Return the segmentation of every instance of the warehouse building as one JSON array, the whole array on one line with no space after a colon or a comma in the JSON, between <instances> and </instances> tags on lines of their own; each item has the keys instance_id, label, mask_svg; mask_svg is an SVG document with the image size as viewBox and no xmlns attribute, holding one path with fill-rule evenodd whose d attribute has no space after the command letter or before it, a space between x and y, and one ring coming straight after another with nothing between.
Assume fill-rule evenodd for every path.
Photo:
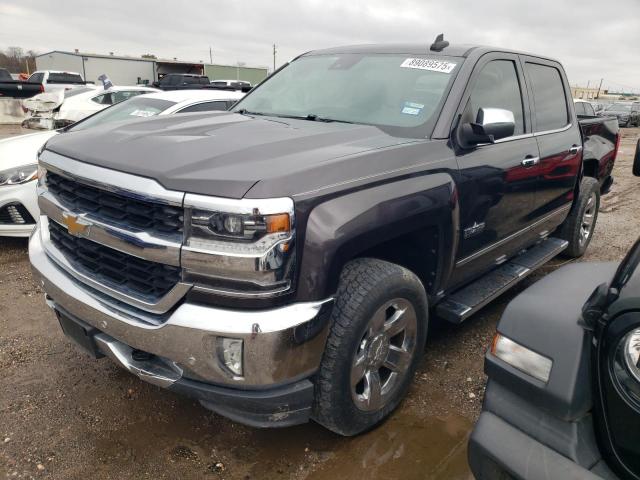
<instances>
[{"instance_id":1,"label":"warehouse building","mask_svg":"<svg viewBox=\"0 0 640 480\"><path fill-rule=\"evenodd\" d=\"M188 62L184 61L109 55L91 54L76 52L53 51L36 56L36 70L56 70L77 72L83 75L86 81L100 83L98 77L105 73L115 85L132 85L140 83L152 83L168 73L178 73L207 74L211 80L218 79L235 79L244 80L255 84L268 76L268 69L242 66L210 65L199 62Z\"/></svg>"}]
</instances>

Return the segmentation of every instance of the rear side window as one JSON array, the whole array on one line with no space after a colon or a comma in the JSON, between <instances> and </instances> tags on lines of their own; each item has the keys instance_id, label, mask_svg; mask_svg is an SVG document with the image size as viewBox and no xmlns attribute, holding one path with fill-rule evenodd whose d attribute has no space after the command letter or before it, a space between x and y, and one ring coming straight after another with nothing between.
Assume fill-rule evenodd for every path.
<instances>
[{"instance_id":1,"label":"rear side window","mask_svg":"<svg viewBox=\"0 0 640 480\"><path fill-rule=\"evenodd\" d=\"M589 103L584 103L585 115L588 116L595 116L595 112L592 105Z\"/></svg>"},{"instance_id":2,"label":"rear side window","mask_svg":"<svg viewBox=\"0 0 640 480\"><path fill-rule=\"evenodd\" d=\"M206 102L193 105L187 107L179 111L178 113L187 113L209 111L223 111L227 110L228 106L227 101L216 101L212 102Z\"/></svg>"},{"instance_id":3,"label":"rear side window","mask_svg":"<svg viewBox=\"0 0 640 480\"><path fill-rule=\"evenodd\" d=\"M508 60L493 60L483 67L477 78L470 97L470 108L474 121L480 108L497 108L509 110L514 114L515 124L514 135L524 134L524 121L522 97L516 69L514 61Z\"/></svg>"},{"instance_id":4,"label":"rear side window","mask_svg":"<svg viewBox=\"0 0 640 480\"><path fill-rule=\"evenodd\" d=\"M554 67L543 65L530 63L526 63L526 71L531 81L533 94L533 101L535 109L536 131L544 131L553 130L565 127L569 122L567 103L562 78L558 69Z\"/></svg>"}]
</instances>

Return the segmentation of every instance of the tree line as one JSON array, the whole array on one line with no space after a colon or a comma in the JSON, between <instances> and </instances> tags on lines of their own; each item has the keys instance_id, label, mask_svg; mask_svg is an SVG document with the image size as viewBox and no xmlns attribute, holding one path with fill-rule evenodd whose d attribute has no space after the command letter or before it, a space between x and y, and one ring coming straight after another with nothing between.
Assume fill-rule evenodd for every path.
<instances>
[{"instance_id":1,"label":"tree line","mask_svg":"<svg viewBox=\"0 0 640 480\"><path fill-rule=\"evenodd\" d=\"M36 70L35 56L37 55L37 52L30 50L24 51L24 49L20 47L10 46L4 50L0 50L0 68L5 68L11 73L17 74L20 73L31 73Z\"/></svg>"}]
</instances>

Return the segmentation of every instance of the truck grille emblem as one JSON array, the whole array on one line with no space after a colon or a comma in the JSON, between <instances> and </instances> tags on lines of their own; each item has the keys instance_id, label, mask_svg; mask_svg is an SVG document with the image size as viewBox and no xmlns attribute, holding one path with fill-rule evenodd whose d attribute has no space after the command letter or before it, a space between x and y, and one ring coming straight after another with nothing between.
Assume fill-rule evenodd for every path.
<instances>
[{"instance_id":1,"label":"truck grille emblem","mask_svg":"<svg viewBox=\"0 0 640 480\"><path fill-rule=\"evenodd\" d=\"M91 224L86 222L80 217L76 215L64 212L63 215L63 224L67 227L68 233L74 236L79 237L87 237L89 233Z\"/></svg>"}]
</instances>

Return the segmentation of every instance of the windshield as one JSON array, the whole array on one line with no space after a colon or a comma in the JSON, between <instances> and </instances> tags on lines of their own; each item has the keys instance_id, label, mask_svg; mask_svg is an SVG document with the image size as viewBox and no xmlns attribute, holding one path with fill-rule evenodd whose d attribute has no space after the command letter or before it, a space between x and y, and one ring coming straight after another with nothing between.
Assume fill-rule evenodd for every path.
<instances>
[{"instance_id":1,"label":"windshield","mask_svg":"<svg viewBox=\"0 0 640 480\"><path fill-rule=\"evenodd\" d=\"M629 104L613 104L605 108L606 111L631 111L631 105Z\"/></svg>"},{"instance_id":2,"label":"windshield","mask_svg":"<svg viewBox=\"0 0 640 480\"><path fill-rule=\"evenodd\" d=\"M333 55L314 55L301 57L270 78L235 107L233 111L288 117L299 117L311 120L337 121L409 129L422 126L433 117L453 76L456 66L463 59L457 58L440 58L402 54L337 54Z\"/></svg>"},{"instance_id":3,"label":"windshield","mask_svg":"<svg viewBox=\"0 0 640 480\"><path fill-rule=\"evenodd\" d=\"M72 126L68 131L75 131L87 129L104 123L128 120L155 116L177 103L169 101L151 98L145 98L143 95L117 104L111 107L101 111Z\"/></svg>"}]
</instances>

